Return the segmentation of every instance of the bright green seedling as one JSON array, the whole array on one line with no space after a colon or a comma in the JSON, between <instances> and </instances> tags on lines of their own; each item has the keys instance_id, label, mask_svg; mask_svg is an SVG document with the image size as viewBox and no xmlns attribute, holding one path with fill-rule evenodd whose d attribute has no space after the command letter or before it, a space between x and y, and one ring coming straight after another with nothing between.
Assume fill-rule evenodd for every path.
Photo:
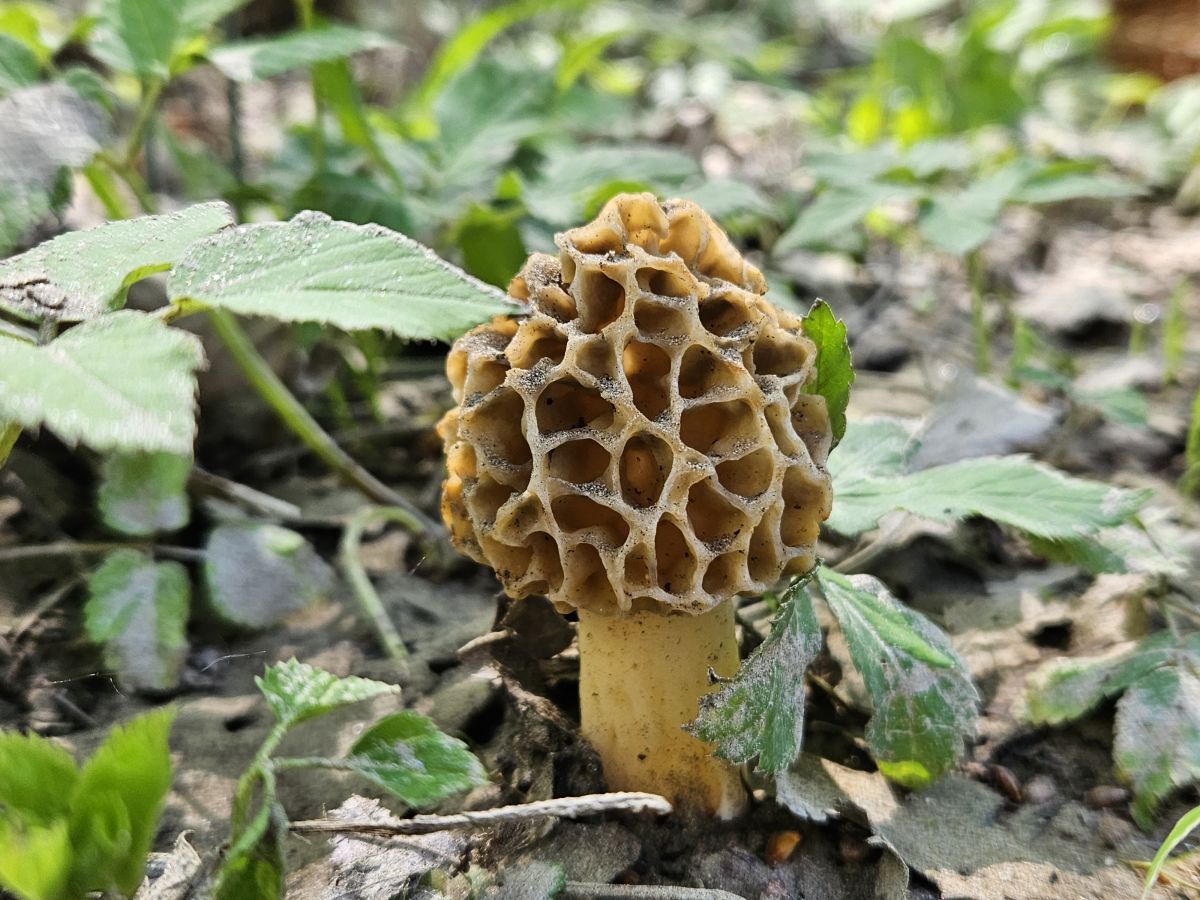
<instances>
[{"instance_id":1,"label":"bright green seedling","mask_svg":"<svg viewBox=\"0 0 1200 900\"><path fill-rule=\"evenodd\" d=\"M1200 828L1200 805L1190 810L1181 817L1164 840L1147 868L1141 900L1148 900L1155 885L1162 876L1172 880L1177 880L1168 873L1171 864L1177 860L1170 857L1171 852L1198 828ZM1200 891L1200 885L1193 882L1189 886ZM1189 855L1195 854L1193 849Z\"/></svg>"},{"instance_id":2,"label":"bright green seedling","mask_svg":"<svg viewBox=\"0 0 1200 900\"><path fill-rule=\"evenodd\" d=\"M1134 793L1133 816L1143 828L1151 826L1153 813L1172 790L1200 781L1200 680L1195 673L1200 665L1200 634L1180 637L1170 631L1148 637L1120 656L1055 663L1033 675L1028 685L1027 718L1035 724L1057 725L1083 717L1105 702L1117 698L1113 757L1118 773L1132 785Z\"/></svg>"},{"instance_id":3,"label":"bright green seedling","mask_svg":"<svg viewBox=\"0 0 1200 900\"><path fill-rule=\"evenodd\" d=\"M267 900L283 896L285 868L284 845L289 820L276 794L276 774L282 770L307 769L350 771L377 785L409 806L423 807L486 782L486 774L481 764L462 742L443 734L429 719L407 710L384 717L366 730L344 756L291 758L274 756L276 748L293 727L345 706L400 690L397 686L358 677L343 678L294 660L270 666L256 681L276 722L239 782L234 798L230 844L217 877L216 895L219 900Z\"/></svg>"},{"instance_id":4,"label":"bright green seedling","mask_svg":"<svg viewBox=\"0 0 1200 900\"><path fill-rule=\"evenodd\" d=\"M59 745L36 735L0 732L0 886L23 900L77 900L97 890L108 895L132 896L143 880L146 857L152 844L161 807L171 781L171 763L167 740L175 710L167 708L144 714L123 726L117 726L82 768Z\"/></svg>"}]
</instances>

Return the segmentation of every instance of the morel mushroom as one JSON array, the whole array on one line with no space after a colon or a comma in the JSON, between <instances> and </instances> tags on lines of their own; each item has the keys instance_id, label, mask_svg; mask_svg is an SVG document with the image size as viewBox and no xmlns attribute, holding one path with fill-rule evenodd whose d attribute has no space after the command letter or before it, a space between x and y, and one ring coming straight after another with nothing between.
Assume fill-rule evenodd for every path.
<instances>
[{"instance_id":1,"label":"morel mushroom","mask_svg":"<svg viewBox=\"0 0 1200 900\"><path fill-rule=\"evenodd\" d=\"M546 594L561 612L579 612L582 732L599 753L610 789L652 791L727 818L745 805L739 772L682 729L697 715L699 697L713 688L708 671L732 677L739 663L734 627L734 596L767 591L785 574L811 569L819 527L831 509L830 479L824 467L832 436L824 399L812 391L816 350L796 317L764 301L765 280L702 209L687 200L658 203L651 194L615 196L592 223L557 236L558 257L535 253L509 287L509 294L529 304L528 315L485 323L456 341L446 364L458 406L439 423L449 462L441 509L457 548L494 569L510 597Z\"/></svg>"}]
</instances>

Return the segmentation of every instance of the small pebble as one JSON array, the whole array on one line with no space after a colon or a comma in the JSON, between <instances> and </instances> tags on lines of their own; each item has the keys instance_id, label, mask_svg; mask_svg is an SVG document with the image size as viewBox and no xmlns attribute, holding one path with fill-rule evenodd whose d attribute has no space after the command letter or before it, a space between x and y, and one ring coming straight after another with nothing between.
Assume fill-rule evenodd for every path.
<instances>
[{"instance_id":1,"label":"small pebble","mask_svg":"<svg viewBox=\"0 0 1200 900\"><path fill-rule=\"evenodd\" d=\"M1053 778L1047 775L1036 775L1024 785L1024 797L1026 802L1035 806L1045 805L1055 800L1058 794L1057 786Z\"/></svg>"},{"instance_id":2,"label":"small pebble","mask_svg":"<svg viewBox=\"0 0 1200 900\"><path fill-rule=\"evenodd\" d=\"M1093 809L1109 809L1124 804L1129 799L1129 792L1125 788L1113 785L1099 785L1085 792L1083 800L1087 807Z\"/></svg>"},{"instance_id":3,"label":"small pebble","mask_svg":"<svg viewBox=\"0 0 1200 900\"><path fill-rule=\"evenodd\" d=\"M798 831L790 830L776 831L768 837L764 855L766 862L775 867L788 860L802 843L803 837Z\"/></svg>"},{"instance_id":4,"label":"small pebble","mask_svg":"<svg viewBox=\"0 0 1200 900\"><path fill-rule=\"evenodd\" d=\"M1135 835L1135 829L1132 823L1110 812L1105 812L1098 817L1097 832L1101 839L1108 848L1118 849Z\"/></svg>"}]
</instances>

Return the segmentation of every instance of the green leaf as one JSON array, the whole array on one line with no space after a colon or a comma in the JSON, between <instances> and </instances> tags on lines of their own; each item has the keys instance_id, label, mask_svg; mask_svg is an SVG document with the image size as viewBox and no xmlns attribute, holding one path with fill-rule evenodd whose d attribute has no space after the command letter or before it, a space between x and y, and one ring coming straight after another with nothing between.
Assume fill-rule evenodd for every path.
<instances>
[{"instance_id":1,"label":"green leaf","mask_svg":"<svg viewBox=\"0 0 1200 900\"><path fill-rule=\"evenodd\" d=\"M723 178L715 178L707 180L692 188L686 188L676 192L676 196L693 201L716 219L720 220L736 215L743 214L759 216L769 216L773 208L770 199L756 187L740 180Z\"/></svg>"},{"instance_id":2,"label":"green leaf","mask_svg":"<svg viewBox=\"0 0 1200 900\"><path fill-rule=\"evenodd\" d=\"M880 182L869 182L852 186L834 185L826 188L801 213L792 224L778 239L771 251L775 257L806 247L823 245L857 225L871 210L883 203L916 196L916 190L910 186Z\"/></svg>"},{"instance_id":3,"label":"green leaf","mask_svg":"<svg viewBox=\"0 0 1200 900\"><path fill-rule=\"evenodd\" d=\"M60 209L70 198L70 183L64 179L64 170L84 165L97 153L108 136L107 120L99 106L81 97L68 86L61 84L41 84L16 90L0 100L0 203L0 254L6 254L51 212ZM8 279L0 275L0 287ZM54 122L54 128L47 128L46 122Z\"/></svg>"},{"instance_id":4,"label":"green leaf","mask_svg":"<svg viewBox=\"0 0 1200 900\"><path fill-rule=\"evenodd\" d=\"M167 80L177 43L183 39L182 19L187 3L176 0L100 0L98 24L92 38L92 49L103 62L120 71L134 75L141 79Z\"/></svg>"},{"instance_id":5,"label":"green leaf","mask_svg":"<svg viewBox=\"0 0 1200 900\"><path fill-rule=\"evenodd\" d=\"M882 773L908 788L924 787L950 768L961 754L965 738L974 733L979 698L963 661L958 657L944 633L918 613L898 602L877 579L869 576L844 576L821 567L816 576L826 599L844 633L852 661L862 676L874 709L866 730L866 739Z\"/></svg>"},{"instance_id":6,"label":"green leaf","mask_svg":"<svg viewBox=\"0 0 1200 900\"><path fill-rule=\"evenodd\" d=\"M1081 718L1105 701L1122 693L1138 680L1167 663L1178 650L1172 635L1163 633L1142 641L1132 650L1115 656L1077 659L1054 663L1035 672L1027 681L1025 718L1032 723L1040 725L1055 725Z\"/></svg>"},{"instance_id":7,"label":"green leaf","mask_svg":"<svg viewBox=\"0 0 1200 900\"><path fill-rule=\"evenodd\" d=\"M45 826L36 826L24 829L10 827L0 820L0 886L25 900L66 900L72 853L72 844L67 822L59 820Z\"/></svg>"},{"instance_id":8,"label":"green leaf","mask_svg":"<svg viewBox=\"0 0 1200 900\"><path fill-rule=\"evenodd\" d=\"M526 188L526 206L537 219L557 227L570 227L582 221L586 204L597 187L613 181L634 181L651 185L660 193L671 193L684 182L699 175L699 167L692 157L677 150L656 146L598 144L582 147L564 145L548 150L546 161L537 179Z\"/></svg>"},{"instance_id":9,"label":"green leaf","mask_svg":"<svg viewBox=\"0 0 1200 900\"><path fill-rule=\"evenodd\" d=\"M205 560L202 571L208 597L219 614L229 622L247 628L265 628L327 596L333 586L333 572L299 533L273 524L256 522L234 522L220 525L211 532L205 546Z\"/></svg>"},{"instance_id":10,"label":"green leaf","mask_svg":"<svg viewBox=\"0 0 1200 900\"><path fill-rule=\"evenodd\" d=\"M436 99L453 77L470 66L492 40L511 27L538 14L558 8L571 8L585 5L589 0L509 0L482 13L468 17L465 25L441 46L427 67L421 80L410 93L406 105L407 115L412 129L418 137L429 137L435 125L428 113Z\"/></svg>"},{"instance_id":11,"label":"green leaf","mask_svg":"<svg viewBox=\"0 0 1200 900\"><path fill-rule=\"evenodd\" d=\"M1190 669L1177 664L1154 670L1137 680L1118 701L1115 728L1114 758L1121 773L1131 781L1134 791L1133 816L1141 827L1148 828L1159 805L1174 789L1200 781L1200 678Z\"/></svg>"},{"instance_id":12,"label":"green leaf","mask_svg":"<svg viewBox=\"0 0 1200 900\"><path fill-rule=\"evenodd\" d=\"M815 383L806 386L806 390L824 397L831 425L834 447L841 440L846 430L846 410L848 406L851 386L855 378L844 322L836 318L828 304L818 299L803 320L803 332L817 345L817 377Z\"/></svg>"},{"instance_id":13,"label":"green leaf","mask_svg":"<svg viewBox=\"0 0 1200 900\"><path fill-rule=\"evenodd\" d=\"M180 13L181 25L181 33L190 36L201 34L220 22L224 18L247 4L250 0L186 0L181 3L182 9Z\"/></svg>"},{"instance_id":14,"label":"green leaf","mask_svg":"<svg viewBox=\"0 0 1200 900\"><path fill-rule=\"evenodd\" d=\"M266 79L300 68L307 68L317 63L346 58L362 51L391 46L395 43L379 34L351 27L332 24L312 31L294 31L264 39L234 42L221 45L208 54L210 61L230 79L242 82Z\"/></svg>"},{"instance_id":15,"label":"green leaf","mask_svg":"<svg viewBox=\"0 0 1200 900\"><path fill-rule=\"evenodd\" d=\"M518 272L526 260L527 252L517 226L518 215L496 211L483 205L473 205L461 219L458 226L457 242L463 254L463 265L468 272L488 283L504 288Z\"/></svg>"},{"instance_id":16,"label":"green leaf","mask_svg":"<svg viewBox=\"0 0 1200 900\"><path fill-rule=\"evenodd\" d=\"M85 629L89 638L104 647L105 665L115 671L122 686L135 691L165 691L175 686L187 652L186 625L189 609L191 588L187 570L177 561L156 562L144 553L134 550L119 550L109 554L87 580L88 598L84 609Z\"/></svg>"},{"instance_id":17,"label":"green leaf","mask_svg":"<svg viewBox=\"0 0 1200 900\"><path fill-rule=\"evenodd\" d=\"M1200 805L1188 811L1181 817L1161 844L1146 872L1141 900L1147 900L1158 880L1171 852L1196 829L1200 826Z\"/></svg>"},{"instance_id":18,"label":"green leaf","mask_svg":"<svg viewBox=\"0 0 1200 900\"><path fill-rule=\"evenodd\" d=\"M735 763L743 763L758 755L757 770L774 774L789 767L799 755L803 741L805 699L804 674L821 650L823 639L809 596L801 581L792 588L768 637L750 656L733 679L723 684L720 690L701 697L699 717L687 729L699 739L714 744L716 754Z\"/></svg>"},{"instance_id":19,"label":"green leaf","mask_svg":"<svg viewBox=\"0 0 1200 900\"><path fill-rule=\"evenodd\" d=\"M189 522L190 512L186 488L192 465L190 457L167 453L109 454L101 464L97 503L101 517L107 527L121 533L136 536L145 536L178 530Z\"/></svg>"},{"instance_id":20,"label":"green leaf","mask_svg":"<svg viewBox=\"0 0 1200 900\"><path fill-rule=\"evenodd\" d=\"M1048 559L1067 562L1081 567L1092 574L1111 573L1142 573L1183 577L1189 572L1188 551L1183 530L1144 514L1140 519L1111 528L1102 529L1094 534L1069 539L1045 540L1030 536L1031 547L1040 555Z\"/></svg>"},{"instance_id":21,"label":"green leaf","mask_svg":"<svg viewBox=\"0 0 1200 900\"><path fill-rule=\"evenodd\" d=\"M941 191L923 204L918 215L918 230L928 241L949 252L964 255L979 246L992 234L1002 209L1029 177L1033 164L1026 160L1020 160L976 181L961 191Z\"/></svg>"},{"instance_id":22,"label":"green leaf","mask_svg":"<svg viewBox=\"0 0 1200 900\"><path fill-rule=\"evenodd\" d=\"M414 712L405 710L383 718L370 727L355 743L344 762L353 771L387 790L409 806L424 806L487 782L486 772L477 758L464 743L441 732L431 720Z\"/></svg>"},{"instance_id":23,"label":"green leaf","mask_svg":"<svg viewBox=\"0 0 1200 900\"><path fill-rule=\"evenodd\" d=\"M186 299L248 315L268 316L287 321L316 321L350 330L380 328L406 338L450 340L493 315L516 312L519 307L498 290L472 278L407 237L376 226L357 226L334 221L319 213L302 213L288 222L247 225L222 232L193 246L168 279L168 293L174 301Z\"/></svg>"},{"instance_id":24,"label":"green leaf","mask_svg":"<svg viewBox=\"0 0 1200 900\"><path fill-rule=\"evenodd\" d=\"M13 731L0 732L0 822L47 825L66 814L70 794L78 773L75 762L67 751L51 741L33 733L23 734Z\"/></svg>"},{"instance_id":25,"label":"green leaf","mask_svg":"<svg viewBox=\"0 0 1200 900\"><path fill-rule=\"evenodd\" d=\"M288 727L339 708L386 693L399 693L399 686L353 676L341 678L319 668L293 660L268 666L263 676L255 679L277 721L281 726Z\"/></svg>"},{"instance_id":26,"label":"green leaf","mask_svg":"<svg viewBox=\"0 0 1200 900\"><path fill-rule=\"evenodd\" d=\"M47 345L35 346L0 336L0 420L14 421L29 429L44 425L69 445L81 442L97 450L148 450L190 455L195 425L194 417L196 382L194 373L203 360L199 339L140 312L120 311L77 326Z\"/></svg>"},{"instance_id":27,"label":"green leaf","mask_svg":"<svg viewBox=\"0 0 1200 900\"><path fill-rule=\"evenodd\" d=\"M1074 199L1115 199L1142 195L1145 188L1118 177L1091 172L1057 170L1051 166L1032 178L1013 194L1012 200L1036 204L1057 202Z\"/></svg>"},{"instance_id":28,"label":"green leaf","mask_svg":"<svg viewBox=\"0 0 1200 900\"><path fill-rule=\"evenodd\" d=\"M190 244L232 224L230 207L220 201L191 206L177 213L113 222L85 230L67 233L0 263L0 307L27 320L77 321L94 318L120 305L123 288L149 275L167 270L182 256Z\"/></svg>"},{"instance_id":29,"label":"green leaf","mask_svg":"<svg viewBox=\"0 0 1200 900\"><path fill-rule=\"evenodd\" d=\"M111 858L106 861L113 874L112 886L131 896L143 879L145 863L157 826L158 817L171 781L172 769L167 739L175 714L174 708L168 707L142 714L124 726L114 727L105 741L82 768L71 801L71 839L76 848L84 846L91 840L95 823L89 808L101 795L118 798L127 815L127 832L122 843L125 849L119 858ZM92 873L84 872L79 874L89 889L106 889L110 886L93 883ZM111 799L100 806L111 806Z\"/></svg>"},{"instance_id":30,"label":"green leaf","mask_svg":"<svg viewBox=\"0 0 1200 900\"><path fill-rule=\"evenodd\" d=\"M837 486L843 487L861 479L899 475L904 471L911 456L919 447L908 426L896 419L872 418L849 423L836 451L830 454L827 467Z\"/></svg>"},{"instance_id":31,"label":"green leaf","mask_svg":"<svg viewBox=\"0 0 1200 900\"><path fill-rule=\"evenodd\" d=\"M837 532L851 536L873 529L883 515L899 508L932 521L951 522L977 514L1045 538L1071 538L1123 523L1147 501L1149 492L1123 490L1098 482L1074 478L1020 456L970 459L909 474L875 478L855 478L841 467L835 467L833 489L836 502L827 524Z\"/></svg>"},{"instance_id":32,"label":"green leaf","mask_svg":"<svg viewBox=\"0 0 1200 900\"><path fill-rule=\"evenodd\" d=\"M321 209L335 219L358 224L377 224L392 230L407 233L415 228L413 216L406 201L368 177L321 171L312 177L292 199L296 209Z\"/></svg>"},{"instance_id":33,"label":"green leaf","mask_svg":"<svg viewBox=\"0 0 1200 900\"><path fill-rule=\"evenodd\" d=\"M22 42L7 34L0 32L0 96L19 88L28 87L37 83L40 67L36 54Z\"/></svg>"}]
</instances>

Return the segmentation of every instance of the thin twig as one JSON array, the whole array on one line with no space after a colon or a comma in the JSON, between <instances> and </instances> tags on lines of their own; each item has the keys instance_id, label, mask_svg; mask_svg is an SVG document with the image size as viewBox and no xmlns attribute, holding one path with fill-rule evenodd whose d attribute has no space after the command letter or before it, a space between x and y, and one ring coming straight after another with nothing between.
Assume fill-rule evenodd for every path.
<instances>
[{"instance_id":1,"label":"thin twig","mask_svg":"<svg viewBox=\"0 0 1200 900\"><path fill-rule=\"evenodd\" d=\"M191 470L188 481L191 488L202 494L221 497L232 501L262 516L283 521L296 521L302 519L302 510L296 505L225 477L214 474L195 466Z\"/></svg>"},{"instance_id":2,"label":"thin twig","mask_svg":"<svg viewBox=\"0 0 1200 900\"><path fill-rule=\"evenodd\" d=\"M62 556L92 555L126 549L144 550L161 556L189 561L201 561L205 559L205 552L199 549L178 546L154 544L143 544L128 542L79 542L67 540L38 545L12 547L0 549L0 563L26 559L50 558Z\"/></svg>"},{"instance_id":3,"label":"thin twig","mask_svg":"<svg viewBox=\"0 0 1200 900\"><path fill-rule=\"evenodd\" d=\"M651 812L661 816L672 813L672 805L663 796L637 792L616 792L554 799L448 815L422 815L407 819L396 819L386 822L367 821L349 822L330 819L307 820L290 823L289 830L298 833L355 833L381 836L423 834L446 830L481 827L538 817L577 818L608 812Z\"/></svg>"},{"instance_id":4,"label":"thin twig","mask_svg":"<svg viewBox=\"0 0 1200 900\"><path fill-rule=\"evenodd\" d=\"M580 900L744 900L743 896L719 889L671 886L665 885L625 885L567 881L559 896L566 898L580 898Z\"/></svg>"}]
</instances>

